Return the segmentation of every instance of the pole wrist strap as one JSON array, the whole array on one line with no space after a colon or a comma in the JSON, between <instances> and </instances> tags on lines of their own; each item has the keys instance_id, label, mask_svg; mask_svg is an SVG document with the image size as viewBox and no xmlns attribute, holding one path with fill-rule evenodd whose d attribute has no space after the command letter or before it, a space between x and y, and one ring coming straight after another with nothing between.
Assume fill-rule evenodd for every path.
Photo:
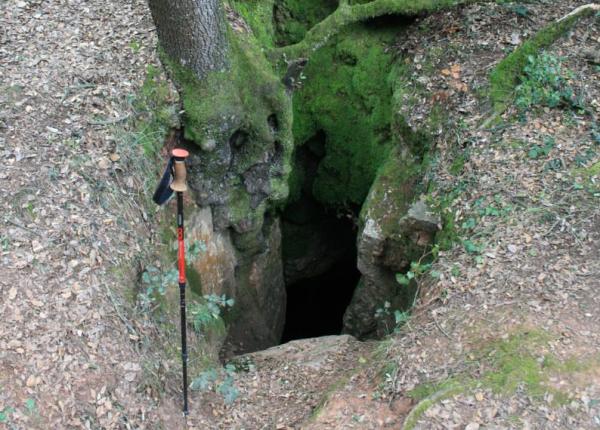
<instances>
[{"instance_id":1,"label":"pole wrist strap","mask_svg":"<svg viewBox=\"0 0 600 430\"><path fill-rule=\"evenodd\" d=\"M170 157L164 172L160 181L154 193L153 197L153 201L158 205L162 205L170 198L173 193L173 191L170 187L174 177L173 167L174 161L174 157Z\"/></svg>"}]
</instances>

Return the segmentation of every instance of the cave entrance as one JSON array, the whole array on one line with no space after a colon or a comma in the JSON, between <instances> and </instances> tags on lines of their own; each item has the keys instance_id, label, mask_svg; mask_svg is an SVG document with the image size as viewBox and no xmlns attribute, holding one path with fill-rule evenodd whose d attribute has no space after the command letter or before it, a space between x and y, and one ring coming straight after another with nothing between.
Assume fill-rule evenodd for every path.
<instances>
[{"instance_id":1,"label":"cave entrance","mask_svg":"<svg viewBox=\"0 0 600 430\"><path fill-rule=\"evenodd\" d=\"M343 325L343 316L350 302L361 275L356 266L356 251L355 246L346 246L341 253L333 253L313 265L308 272L308 276L286 283L287 300L285 325L281 341L283 343L296 339L341 334ZM348 242L348 238L354 238L356 234L351 223L341 221L348 226L339 226L338 233L343 232L349 236L339 238L341 243ZM322 267L317 267L320 262Z\"/></svg>"},{"instance_id":2,"label":"cave entrance","mask_svg":"<svg viewBox=\"0 0 600 430\"><path fill-rule=\"evenodd\" d=\"M323 132L318 132L314 137L296 150L295 161L302 171L302 178L298 198L287 206L282 216L282 245L285 281L287 294L286 319L281 342L311 337L340 334L342 330L344 313L350 302L361 275L357 268L356 249L357 226L356 221L359 207L352 207L332 209L326 207L314 198L312 189L319 163L324 155L324 144L326 137Z\"/></svg>"}]
</instances>

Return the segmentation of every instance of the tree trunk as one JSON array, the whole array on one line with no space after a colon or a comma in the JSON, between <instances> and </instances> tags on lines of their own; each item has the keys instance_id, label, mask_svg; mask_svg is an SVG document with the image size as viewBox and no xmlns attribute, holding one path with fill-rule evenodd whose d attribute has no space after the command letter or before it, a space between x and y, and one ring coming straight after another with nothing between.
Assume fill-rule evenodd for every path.
<instances>
[{"instance_id":1,"label":"tree trunk","mask_svg":"<svg viewBox=\"0 0 600 430\"><path fill-rule=\"evenodd\" d=\"M170 58L177 61L182 65L190 69L201 79L210 71L226 69L228 62L226 24L220 0L149 0L149 6L157 29L161 47Z\"/></svg>"}]
</instances>

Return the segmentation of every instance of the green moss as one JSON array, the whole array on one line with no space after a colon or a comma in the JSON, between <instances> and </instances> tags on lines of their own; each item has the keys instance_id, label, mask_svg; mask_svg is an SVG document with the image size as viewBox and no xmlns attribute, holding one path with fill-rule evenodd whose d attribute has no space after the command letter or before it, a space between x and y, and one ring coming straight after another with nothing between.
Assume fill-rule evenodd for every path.
<instances>
[{"instance_id":1,"label":"green moss","mask_svg":"<svg viewBox=\"0 0 600 430\"><path fill-rule=\"evenodd\" d=\"M337 9L337 0L275 0L274 5L275 23L277 38L277 45L283 46L299 42L303 39L307 31Z\"/></svg>"},{"instance_id":2,"label":"green moss","mask_svg":"<svg viewBox=\"0 0 600 430\"><path fill-rule=\"evenodd\" d=\"M326 136L325 155L319 166L313 189L313 193L318 200L326 205L339 206L362 203L379 168L389 153L392 142L390 131L392 92L387 80L392 60L386 49L386 42L390 40L394 32L387 30L379 31L358 25L346 31L330 43L313 54L305 71L306 81L305 86L294 95L294 138L301 145L321 130Z\"/></svg>"},{"instance_id":3,"label":"green moss","mask_svg":"<svg viewBox=\"0 0 600 430\"><path fill-rule=\"evenodd\" d=\"M393 150L379 170L377 177L370 190L369 196L362 209L360 216L361 223L365 222L367 218L378 220L379 225L385 237L392 239L407 240L404 248L408 256L423 251L419 248L411 251L416 246L404 235L403 226L399 220L407 211L415 195L419 194L419 182L422 165L411 155L397 148Z\"/></svg>"},{"instance_id":4,"label":"green moss","mask_svg":"<svg viewBox=\"0 0 600 430\"><path fill-rule=\"evenodd\" d=\"M176 98L168 84L161 75L160 71L153 65L148 65L144 82L137 96L132 103L139 114L134 121L134 134L135 143L141 146L144 152L147 157L152 157L158 154L163 145L164 138L170 129L178 125L178 107Z\"/></svg>"},{"instance_id":5,"label":"green moss","mask_svg":"<svg viewBox=\"0 0 600 430\"><path fill-rule=\"evenodd\" d=\"M198 295L203 295L201 277L197 270L190 264L186 264L186 272L187 284L194 293Z\"/></svg>"},{"instance_id":6,"label":"green moss","mask_svg":"<svg viewBox=\"0 0 600 430\"><path fill-rule=\"evenodd\" d=\"M274 0L232 0L231 5L236 12L241 15L246 23L251 28L255 38L263 48L271 48L274 46L275 34L275 29L273 15Z\"/></svg>"},{"instance_id":7,"label":"green moss","mask_svg":"<svg viewBox=\"0 0 600 430\"><path fill-rule=\"evenodd\" d=\"M200 80L189 70L163 56L163 62L168 65L174 79L179 87L184 109L185 137L201 146L208 140L216 142L217 149L230 145L230 138L239 129L245 135L243 144L236 153L234 172L229 162L224 162L222 153L218 150L203 152L203 174L215 183L220 183L228 177L225 189L229 189L230 222L234 225L246 219L261 220L255 224L259 229L265 210L283 205L288 196L287 178L291 170L290 160L293 148L292 135L292 108L290 98L264 55L260 42L251 33L236 33L229 31L230 51L230 69L211 72ZM264 156L270 145L274 145L274 151L278 152L279 162L273 164L272 169L279 169L270 176L270 192L266 203L253 208L250 203L250 197L240 180L241 175L252 167L264 162ZM272 129L267 119L275 114L277 120L277 130ZM250 3L258 7L260 2Z\"/></svg>"},{"instance_id":8,"label":"green moss","mask_svg":"<svg viewBox=\"0 0 600 430\"><path fill-rule=\"evenodd\" d=\"M596 162L587 167L584 167L571 169L571 174L576 180L575 184L578 189L586 189L589 193L595 194L600 188L600 182L597 180L600 179L600 161L596 161Z\"/></svg>"},{"instance_id":9,"label":"green moss","mask_svg":"<svg viewBox=\"0 0 600 430\"><path fill-rule=\"evenodd\" d=\"M559 38L568 32L578 21L581 17L590 15L594 12L590 10L586 10L559 22L553 22L539 31L532 37L517 48L495 67L490 76L490 95L492 104L495 112L500 113L506 109L514 98L514 91L519 82L519 78L522 74L529 57L534 56L541 50L550 46Z\"/></svg>"},{"instance_id":10,"label":"green moss","mask_svg":"<svg viewBox=\"0 0 600 430\"><path fill-rule=\"evenodd\" d=\"M549 333L539 330L521 330L511 333L506 339L493 340L469 354L478 365L473 373L485 369L481 375L475 376L467 371L438 382L430 382L419 385L408 392L408 396L419 402L407 418L403 428L408 429L414 428L420 418L426 410L441 400L463 393L471 393L477 389L489 389L496 393L504 395L512 395L519 389L525 390L529 396L542 401L546 393L552 394L554 399L553 404L558 405L567 404L570 400L567 393L547 385L550 376L562 373L576 373L588 371L599 361L595 359L583 361L573 358L562 361L550 354L542 355L552 338Z\"/></svg>"},{"instance_id":11,"label":"green moss","mask_svg":"<svg viewBox=\"0 0 600 430\"><path fill-rule=\"evenodd\" d=\"M408 396L415 398L414 396L417 392L421 395L425 396L411 411L404 421L402 429L407 430L412 430L417 425L418 421L428 409L436 403L460 393L466 391L467 387L457 380L449 379L436 386L429 386L427 390L421 390L415 389L410 392Z\"/></svg>"},{"instance_id":12,"label":"green moss","mask_svg":"<svg viewBox=\"0 0 600 430\"><path fill-rule=\"evenodd\" d=\"M245 147L248 164L241 167L247 167L256 162L256 153L264 151L260 144L271 139L271 131L266 120L273 112L281 113L278 119L282 130L290 129L291 115L288 98L278 78L273 72L270 65L266 60L255 40L250 37L234 36L230 35L231 52L231 65L230 70L212 72L199 81L191 71L165 58L179 86L183 101L186 138L199 144L208 138L213 138L220 142L231 137L221 135L222 125L232 118L239 121L241 126L252 133L249 140L257 142L253 147ZM282 143L286 148L291 150L291 136L283 136Z\"/></svg>"},{"instance_id":13,"label":"green moss","mask_svg":"<svg viewBox=\"0 0 600 430\"><path fill-rule=\"evenodd\" d=\"M532 397L541 397L548 389L542 384L548 379L537 356L537 351L545 346L551 338L547 333L540 331L526 331L515 333L505 340L494 341L480 351L482 361L487 361L492 368L481 377L480 383L496 392L513 393L518 388L523 386Z\"/></svg>"},{"instance_id":14,"label":"green moss","mask_svg":"<svg viewBox=\"0 0 600 430\"><path fill-rule=\"evenodd\" d=\"M339 33L347 30L347 27L362 21L367 21L377 17L391 15L415 16L424 12L430 12L463 4L471 3L478 0L379 0L369 1L355 0L353 1L341 1L338 8L326 18L316 24L306 33L301 41L295 44L286 46L273 52L274 59L285 57L289 59L305 57L314 50L318 49Z\"/></svg>"}]
</instances>

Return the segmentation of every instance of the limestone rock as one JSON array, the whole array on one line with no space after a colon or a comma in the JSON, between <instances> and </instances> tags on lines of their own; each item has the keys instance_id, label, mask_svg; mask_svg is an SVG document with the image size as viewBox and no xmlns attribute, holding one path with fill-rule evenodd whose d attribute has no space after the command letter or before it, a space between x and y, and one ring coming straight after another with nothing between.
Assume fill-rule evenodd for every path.
<instances>
[{"instance_id":1,"label":"limestone rock","mask_svg":"<svg viewBox=\"0 0 600 430\"><path fill-rule=\"evenodd\" d=\"M235 301L228 335L228 339L234 348L234 352L259 350L279 343L285 320L285 289L281 253L281 233L279 220L266 222L261 236L264 246L252 251L241 251L236 247L230 231L219 231L214 228L211 208L199 208L189 218L187 236L190 243L199 242L202 250L191 264L199 279L201 285L190 285L198 294L224 294Z\"/></svg>"},{"instance_id":2,"label":"limestone rock","mask_svg":"<svg viewBox=\"0 0 600 430\"><path fill-rule=\"evenodd\" d=\"M406 155L396 152L390 158L375 181L364 205L361 215L361 228L357 237L358 257L358 268L363 276L355 292L351 303L344 316L344 333L349 333L361 338L365 338L382 335L393 326L393 322L374 318L378 308L383 308L385 301L390 302L393 309L409 308L415 287L402 287L395 280L396 273L407 269L412 261L416 261L432 242L441 222L439 216L433 214L422 200L413 201L417 186L418 174L408 168L410 161Z\"/></svg>"},{"instance_id":3,"label":"limestone rock","mask_svg":"<svg viewBox=\"0 0 600 430\"><path fill-rule=\"evenodd\" d=\"M359 347L360 343L353 337L349 335L342 335L338 336L325 336L316 338L302 339L293 341L261 351L245 355L255 363L266 362L279 362L291 365L306 366L318 371L322 370L326 367L330 367L332 363L332 357L342 354L346 354L350 351Z\"/></svg>"},{"instance_id":4,"label":"limestone rock","mask_svg":"<svg viewBox=\"0 0 600 430\"><path fill-rule=\"evenodd\" d=\"M285 323L286 295L283 274L283 268L281 254L281 231L279 219L274 220L266 219L264 229L265 249L252 256L238 254L238 265L235 270L236 294L236 306L242 311L236 312L229 331L228 339L235 353L260 350L277 344L281 337Z\"/></svg>"}]
</instances>

